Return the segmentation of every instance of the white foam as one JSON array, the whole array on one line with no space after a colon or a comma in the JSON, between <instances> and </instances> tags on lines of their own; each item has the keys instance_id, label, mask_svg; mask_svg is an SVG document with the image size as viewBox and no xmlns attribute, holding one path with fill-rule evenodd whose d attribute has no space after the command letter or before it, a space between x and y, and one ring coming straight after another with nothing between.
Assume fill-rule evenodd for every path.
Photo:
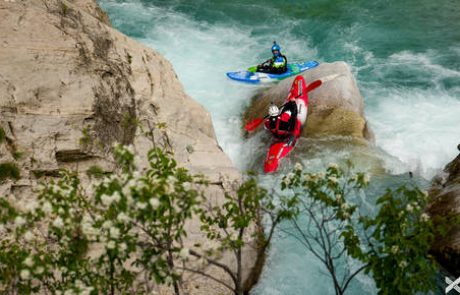
<instances>
[{"instance_id":1,"label":"white foam","mask_svg":"<svg viewBox=\"0 0 460 295\"><path fill-rule=\"evenodd\" d=\"M367 109L367 115L376 136L376 144L388 153L399 159L403 163L386 167L392 172L396 174L408 171L417 172L427 179L431 178L435 173L456 156L458 152L456 148L460 140L460 101L449 95L449 93L436 90L409 90L389 89L386 94L379 91L376 106Z\"/></svg>"},{"instance_id":2,"label":"white foam","mask_svg":"<svg viewBox=\"0 0 460 295\"><path fill-rule=\"evenodd\" d=\"M401 68L404 67L405 69L414 73L419 73L420 75L415 77L423 81L428 80L436 89L442 91L443 87L442 81L446 79L454 79L458 80L460 77L460 71L450 68L448 68L436 62L436 59L444 54L433 50L428 50L427 52L421 53L415 53L408 51L403 51L392 55L388 58L387 63Z\"/></svg>"},{"instance_id":3,"label":"white foam","mask_svg":"<svg viewBox=\"0 0 460 295\"><path fill-rule=\"evenodd\" d=\"M249 99L258 87L246 85L229 80L226 76L226 72L247 68L271 57L270 49L273 39L277 40L290 60L301 59L305 60L314 57L316 52L308 47L308 40L300 40L289 33L289 25L285 29L281 26L274 36L253 36L251 27L228 21L224 24L211 24L193 19L188 16L169 9L152 6L145 6L140 2L120 3L112 1L103 1L103 5L112 7L123 6L123 11L117 8L117 13L124 13L135 15L144 36L140 41L158 51L168 59L173 65L175 70L187 93L210 111L218 140L222 148L239 168L246 169L253 142L248 143L242 138L240 116L245 106L249 103ZM259 30L272 31L268 24L256 28Z\"/></svg>"}]
</instances>

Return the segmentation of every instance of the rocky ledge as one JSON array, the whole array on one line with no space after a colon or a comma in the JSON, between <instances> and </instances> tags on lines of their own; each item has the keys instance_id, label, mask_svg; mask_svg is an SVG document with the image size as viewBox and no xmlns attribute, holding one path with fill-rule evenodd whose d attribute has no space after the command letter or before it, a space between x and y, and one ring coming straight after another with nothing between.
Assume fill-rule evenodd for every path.
<instances>
[{"instance_id":1,"label":"rocky ledge","mask_svg":"<svg viewBox=\"0 0 460 295\"><path fill-rule=\"evenodd\" d=\"M315 68L301 74L306 80L307 84L321 78L323 85L309 93L309 98L308 115L306 124L306 128L303 129L302 136L309 137L344 136L354 138L361 142L373 141L373 135L364 116L364 102L349 66L344 62L336 62L332 63L324 63ZM282 105L290 89L294 76L272 87L266 89L254 97L252 103L248 108L244 115L244 124L258 117L262 117L266 115L269 104L273 102L278 105Z\"/></svg>"}]
</instances>

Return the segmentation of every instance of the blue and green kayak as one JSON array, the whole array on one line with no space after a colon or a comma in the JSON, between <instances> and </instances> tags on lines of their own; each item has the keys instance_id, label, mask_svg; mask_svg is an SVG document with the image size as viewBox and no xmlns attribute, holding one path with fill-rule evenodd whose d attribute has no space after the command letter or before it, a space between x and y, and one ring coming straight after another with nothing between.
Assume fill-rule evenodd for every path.
<instances>
[{"instance_id":1,"label":"blue and green kayak","mask_svg":"<svg viewBox=\"0 0 460 295\"><path fill-rule=\"evenodd\" d=\"M286 72L281 74L274 74L258 72L255 71L256 67L252 67L245 71L231 72L225 73L230 79L235 80L241 82L254 84L275 82L286 78L292 76L296 75L305 71L314 68L320 64L316 61L307 61L309 62L297 63L290 63L286 66L288 68Z\"/></svg>"}]
</instances>

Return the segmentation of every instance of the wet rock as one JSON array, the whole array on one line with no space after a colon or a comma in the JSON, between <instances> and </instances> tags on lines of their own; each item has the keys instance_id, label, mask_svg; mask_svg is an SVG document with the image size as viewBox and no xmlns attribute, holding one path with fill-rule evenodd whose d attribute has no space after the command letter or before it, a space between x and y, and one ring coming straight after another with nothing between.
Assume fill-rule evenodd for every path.
<instances>
[{"instance_id":1,"label":"wet rock","mask_svg":"<svg viewBox=\"0 0 460 295\"><path fill-rule=\"evenodd\" d=\"M460 214L460 154L451 162L450 162L440 174L434 178L432 186L429 193L431 201L428 210L431 216L436 217L446 217L453 221L449 223L450 228L446 235L437 237L432 249L434 255L444 268L456 277L460 276L460 225L455 223L455 218L458 218Z\"/></svg>"},{"instance_id":2,"label":"wet rock","mask_svg":"<svg viewBox=\"0 0 460 295\"><path fill-rule=\"evenodd\" d=\"M302 73L306 80L307 84L321 78L323 85L309 93L309 105L307 121L301 136L308 137L345 136L352 137L359 140L372 141L374 137L372 132L364 116L364 102L349 66L344 62L336 62L332 63L324 63L316 68ZM278 105L282 105L287 96L294 77L292 77L264 90L253 98L253 101L244 114L244 124L258 117L262 117L266 115L269 104L273 102Z\"/></svg>"}]
</instances>

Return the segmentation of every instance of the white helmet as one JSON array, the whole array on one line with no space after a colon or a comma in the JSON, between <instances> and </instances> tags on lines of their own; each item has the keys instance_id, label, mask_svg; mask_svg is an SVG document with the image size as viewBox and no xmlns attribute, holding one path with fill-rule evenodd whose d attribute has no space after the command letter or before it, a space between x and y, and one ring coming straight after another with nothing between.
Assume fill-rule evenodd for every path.
<instances>
[{"instance_id":1,"label":"white helmet","mask_svg":"<svg viewBox=\"0 0 460 295\"><path fill-rule=\"evenodd\" d=\"M268 112L270 116L275 117L273 116L278 116L279 114L279 109L276 105L272 104L269 107Z\"/></svg>"}]
</instances>

